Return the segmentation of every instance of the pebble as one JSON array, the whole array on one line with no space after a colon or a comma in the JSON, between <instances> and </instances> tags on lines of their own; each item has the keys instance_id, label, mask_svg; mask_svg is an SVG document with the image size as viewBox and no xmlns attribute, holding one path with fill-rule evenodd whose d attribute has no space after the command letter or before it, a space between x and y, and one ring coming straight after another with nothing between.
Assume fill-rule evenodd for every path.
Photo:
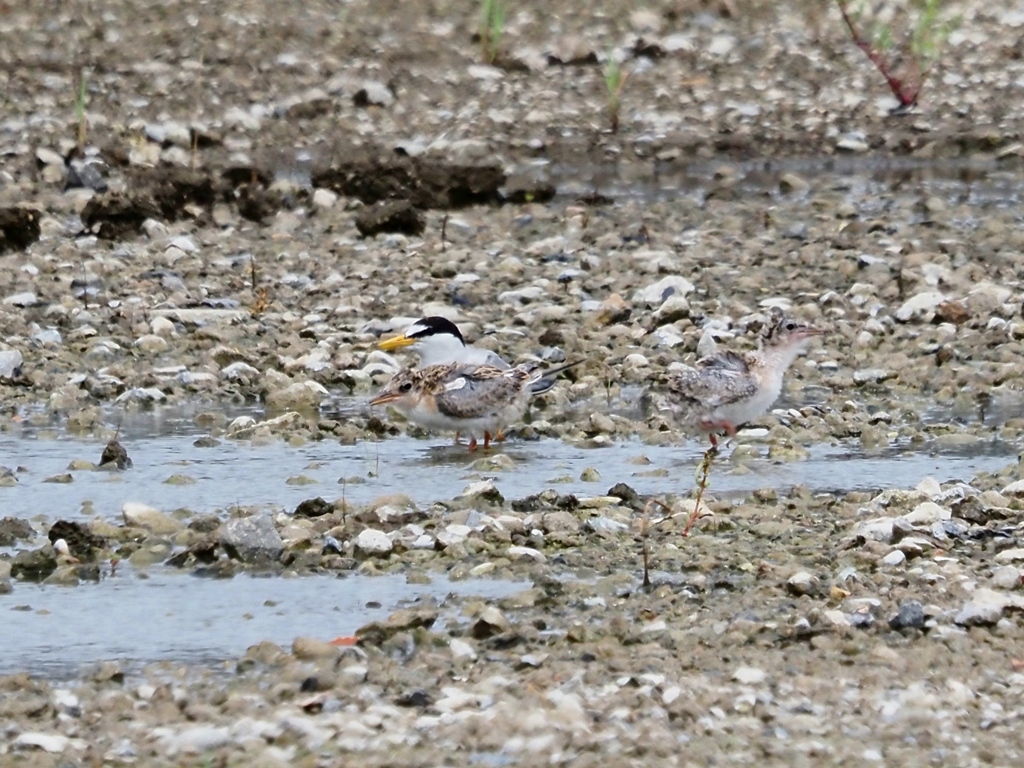
<instances>
[{"instance_id":1,"label":"pebble","mask_svg":"<svg viewBox=\"0 0 1024 768\"><path fill-rule=\"evenodd\" d=\"M0 350L0 379L11 379L15 378L21 374L23 363L23 358L21 352L17 350Z\"/></svg>"},{"instance_id":2,"label":"pebble","mask_svg":"<svg viewBox=\"0 0 1024 768\"><path fill-rule=\"evenodd\" d=\"M946 300L946 296L938 292L924 292L915 295L902 304L895 312L896 319L903 322L922 317L933 311Z\"/></svg>"},{"instance_id":3,"label":"pebble","mask_svg":"<svg viewBox=\"0 0 1024 768\"><path fill-rule=\"evenodd\" d=\"M926 618L925 612L921 603L915 600L911 600L900 604L897 614L891 617L888 622L890 627L895 630L906 629L919 629L924 627Z\"/></svg>"},{"instance_id":4,"label":"pebble","mask_svg":"<svg viewBox=\"0 0 1024 768\"><path fill-rule=\"evenodd\" d=\"M37 732L24 732L15 737L11 745L16 750L36 749L51 753L64 753L72 743L71 739L62 735Z\"/></svg>"},{"instance_id":5,"label":"pebble","mask_svg":"<svg viewBox=\"0 0 1024 768\"><path fill-rule=\"evenodd\" d=\"M179 521L152 507L138 502L125 502L122 506L121 512L126 525L144 528L156 535L163 535L172 534L182 530L184 526Z\"/></svg>"},{"instance_id":6,"label":"pebble","mask_svg":"<svg viewBox=\"0 0 1024 768\"><path fill-rule=\"evenodd\" d=\"M787 581L787 588L793 595L808 595L817 593L820 589L817 579L811 574L805 571L801 571L792 575Z\"/></svg>"},{"instance_id":7,"label":"pebble","mask_svg":"<svg viewBox=\"0 0 1024 768\"><path fill-rule=\"evenodd\" d=\"M220 533L220 542L228 553L244 562L274 562L278 560L284 548L283 539L268 515L256 514L250 516L230 519L222 527Z\"/></svg>"},{"instance_id":8,"label":"pebble","mask_svg":"<svg viewBox=\"0 0 1024 768\"><path fill-rule=\"evenodd\" d=\"M201 726L196 726L176 732L164 733L160 739L161 747L170 757L179 754L198 754L218 749L230 743L231 738L229 729L225 727Z\"/></svg>"},{"instance_id":9,"label":"pebble","mask_svg":"<svg viewBox=\"0 0 1024 768\"><path fill-rule=\"evenodd\" d=\"M29 291L9 295L2 300L3 305L15 306L21 308L32 307L39 303L37 295Z\"/></svg>"},{"instance_id":10,"label":"pebble","mask_svg":"<svg viewBox=\"0 0 1024 768\"><path fill-rule=\"evenodd\" d=\"M752 667L738 667L733 674L733 679L738 682L745 685L759 685L765 682L767 675L765 671L761 669Z\"/></svg>"},{"instance_id":11,"label":"pebble","mask_svg":"<svg viewBox=\"0 0 1024 768\"><path fill-rule=\"evenodd\" d=\"M967 626L994 625L1001 619L1005 611L1009 609L1024 610L1024 594L1010 594L999 592L986 588L978 588L972 595L970 599L956 615L954 621L958 624Z\"/></svg>"},{"instance_id":12,"label":"pebble","mask_svg":"<svg viewBox=\"0 0 1024 768\"><path fill-rule=\"evenodd\" d=\"M384 532L376 529L368 528L360 532L354 540L354 545L357 551L363 554L372 556L389 554L394 549L394 544Z\"/></svg>"},{"instance_id":13,"label":"pebble","mask_svg":"<svg viewBox=\"0 0 1024 768\"><path fill-rule=\"evenodd\" d=\"M632 298L633 305L661 306L671 298L683 298L694 289L694 285L683 276L671 275L663 278L655 283L637 291Z\"/></svg>"}]
</instances>

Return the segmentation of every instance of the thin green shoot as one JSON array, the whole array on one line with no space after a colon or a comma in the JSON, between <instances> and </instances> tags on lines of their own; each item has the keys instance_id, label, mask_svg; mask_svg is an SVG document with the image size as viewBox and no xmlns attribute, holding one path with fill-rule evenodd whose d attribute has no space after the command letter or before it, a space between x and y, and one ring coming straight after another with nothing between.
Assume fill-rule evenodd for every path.
<instances>
[{"instance_id":1,"label":"thin green shoot","mask_svg":"<svg viewBox=\"0 0 1024 768\"><path fill-rule=\"evenodd\" d=\"M503 0L482 0L481 20L479 34L481 45L482 56L485 63L493 65L497 62L500 52L501 41L505 24L505 9Z\"/></svg>"},{"instance_id":2,"label":"thin green shoot","mask_svg":"<svg viewBox=\"0 0 1024 768\"><path fill-rule=\"evenodd\" d=\"M611 132L617 134L620 122L621 97L624 86L629 74L623 70L619 61L611 52L607 58L603 74L606 88L606 107L609 119Z\"/></svg>"}]
</instances>

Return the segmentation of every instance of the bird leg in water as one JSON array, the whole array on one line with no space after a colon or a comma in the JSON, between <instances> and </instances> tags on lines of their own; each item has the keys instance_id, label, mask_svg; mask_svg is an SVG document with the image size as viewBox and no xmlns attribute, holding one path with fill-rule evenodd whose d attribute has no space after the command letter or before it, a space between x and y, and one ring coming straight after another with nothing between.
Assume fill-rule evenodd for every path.
<instances>
[{"instance_id":1,"label":"bird leg in water","mask_svg":"<svg viewBox=\"0 0 1024 768\"><path fill-rule=\"evenodd\" d=\"M468 450L471 452L475 452L478 447L478 443L475 437L476 436L472 436L468 445Z\"/></svg>"},{"instance_id":2,"label":"bird leg in water","mask_svg":"<svg viewBox=\"0 0 1024 768\"><path fill-rule=\"evenodd\" d=\"M688 519L683 532L683 536L688 536L691 528L700 514L700 507L705 490L707 486L712 463L719 450L717 442L712 435L712 445L704 454L701 464L698 469L698 488L693 511Z\"/></svg>"},{"instance_id":3,"label":"bird leg in water","mask_svg":"<svg viewBox=\"0 0 1024 768\"><path fill-rule=\"evenodd\" d=\"M505 434L501 428L499 428L493 439L496 442L503 442L506 438Z\"/></svg>"},{"instance_id":4,"label":"bird leg in water","mask_svg":"<svg viewBox=\"0 0 1024 768\"><path fill-rule=\"evenodd\" d=\"M491 436L490 432L485 430L484 435L484 448L485 450L489 449L491 440Z\"/></svg>"},{"instance_id":5,"label":"bird leg in water","mask_svg":"<svg viewBox=\"0 0 1024 768\"><path fill-rule=\"evenodd\" d=\"M461 432L456 430L454 438L454 442L455 446L460 444L460 440Z\"/></svg>"},{"instance_id":6,"label":"bird leg in water","mask_svg":"<svg viewBox=\"0 0 1024 768\"><path fill-rule=\"evenodd\" d=\"M711 443L712 447L718 447L718 435L724 435L730 438L734 437L737 432L737 426L729 422L723 421L719 422L708 420L702 420L699 425L701 429L707 432Z\"/></svg>"}]
</instances>

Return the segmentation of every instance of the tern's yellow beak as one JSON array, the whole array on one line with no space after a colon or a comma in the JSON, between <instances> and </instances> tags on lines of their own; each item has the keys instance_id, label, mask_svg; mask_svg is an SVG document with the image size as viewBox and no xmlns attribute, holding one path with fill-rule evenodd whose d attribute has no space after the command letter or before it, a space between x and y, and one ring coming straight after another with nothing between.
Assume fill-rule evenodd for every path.
<instances>
[{"instance_id":1,"label":"tern's yellow beak","mask_svg":"<svg viewBox=\"0 0 1024 768\"><path fill-rule=\"evenodd\" d=\"M399 399L400 395L394 392L383 393L372 399L369 403L370 406L384 405L388 403L393 402Z\"/></svg>"},{"instance_id":2,"label":"tern's yellow beak","mask_svg":"<svg viewBox=\"0 0 1024 768\"><path fill-rule=\"evenodd\" d=\"M378 343L378 349L385 351L390 351L410 346L416 343L417 339L412 338L402 335L389 338Z\"/></svg>"}]
</instances>

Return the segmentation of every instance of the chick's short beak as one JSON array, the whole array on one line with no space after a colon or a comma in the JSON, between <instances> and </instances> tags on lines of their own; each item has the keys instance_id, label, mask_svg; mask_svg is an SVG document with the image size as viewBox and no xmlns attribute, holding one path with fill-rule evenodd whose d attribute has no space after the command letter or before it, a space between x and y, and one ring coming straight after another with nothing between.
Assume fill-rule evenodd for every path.
<instances>
[{"instance_id":1,"label":"chick's short beak","mask_svg":"<svg viewBox=\"0 0 1024 768\"><path fill-rule=\"evenodd\" d=\"M369 405L371 406L384 405L398 400L400 396L396 393L383 393L370 400Z\"/></svg>"},{"instance_id":2,"label":"chick's short beak","mask_svg":"<svg viewBox=\"0 0 1024 768\"><path fill-rule=\"evenodd\" d=\"M378 349L385 351L390 351L410 346L416 343L416 339L410 338L403 335L401 336L397 336L384 340L378 343Z\"/></svg>"}]
</instances>

